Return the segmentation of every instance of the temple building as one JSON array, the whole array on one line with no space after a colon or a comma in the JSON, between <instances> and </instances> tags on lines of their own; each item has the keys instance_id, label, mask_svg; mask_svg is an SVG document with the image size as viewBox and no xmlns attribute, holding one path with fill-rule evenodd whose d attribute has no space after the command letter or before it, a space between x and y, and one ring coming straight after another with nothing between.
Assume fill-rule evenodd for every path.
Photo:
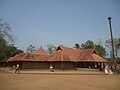
<instances>
[{"instance_id":1,"label":"temple building","mask_svg":"<svg viewBox=\"0 0 120 90\"><path fill-rule=\"evenodd\" d=\"M43 48L40 48L34 52L27 52L19 54L16 55L6 60L5 61L7 65L8 66L17 65L15 64L20 64L20 68L27 69L36 68L34 69L46 68L44 69L49 68L50 68L51 64L52 65L54 69L69 69L86 68L104 68L104 64L108 62L107 60L103 58L96 54L96 53L95 49L91 49L83 50L72 48L67 47L60 45L62 46L58 46L57 50L53 53L52 54L48 54Z\"/></svg>"}]
</instances>

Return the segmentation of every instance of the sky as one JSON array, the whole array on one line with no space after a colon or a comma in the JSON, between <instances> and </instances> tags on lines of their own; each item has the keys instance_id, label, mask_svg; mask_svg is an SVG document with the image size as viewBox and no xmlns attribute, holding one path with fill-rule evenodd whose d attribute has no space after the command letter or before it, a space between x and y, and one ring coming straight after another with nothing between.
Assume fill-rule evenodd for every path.
<instances>
[{"instance_id":1,"label":"sky","mask_svg":"<svg viewBox=\"0 0 120 90\"><path fill-rule=\"evenodd\" d=\"M0 18L5 22L9 23L11 27L12 33L16 38L15 44L18 48L23 50L25 51L27 47L31 44L36 47L38 48L42 45L44 48L48 44L52 44L56 46L61 45L72 47L77 43L81 44L87 41L87 40L91 40L95 42L100 42L104 43L106 39L107 40L110 39L110 35L109 28L108 19L107 19L110 15L112 18L112 27L114 39L120 37L120 0L0 0Z\"/></svg>"}]
</instances>

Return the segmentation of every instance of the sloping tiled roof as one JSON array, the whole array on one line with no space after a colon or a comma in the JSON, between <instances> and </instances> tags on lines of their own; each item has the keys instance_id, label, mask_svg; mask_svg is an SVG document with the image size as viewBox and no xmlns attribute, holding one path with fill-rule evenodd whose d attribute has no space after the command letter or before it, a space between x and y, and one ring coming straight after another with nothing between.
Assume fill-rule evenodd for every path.
<instances>
[{"instance_id":1,"label":"sloping tiled roof","mask_svg":"<svg viewBox=\"0 0 120 90\"><path fill-rule=\"evenodd\" d=\"M34 52L34 53L42 55L48 55L48 53L42 48L40 48L35 51Z\"/></svg>"},{"instance_id":2,"label":"sloping tiled roof","mask_svg":"<svg viewBox=\"0 0 120 90\"><path fill-rule=\"evenodd\" d=\"M80 62L107 62L104 58L100 57L100 56L93 53L95 50L93 49L82 50L78 49L70 48L62 46L59 46L58 49L58 51L52 54L52 57L51 55L50 60L55 61L53 60L60 61L65 61Z\"/></svg>"},{"instance_id":3,"label":"sloping tiled roof","mask_svg":"<svg viewBox=\"0 0 120 90\"><path fill-rule=\"evenodd\" d=\"M25 53L17 54L17 55L8 59L8 61L48 61L49 59L49 55L41 55L33 53L27 52Z\"/></svg>"},{"instance_id":4,"label":"sloping tiled roof","mask_svg":"<svg viewBox=\"0 0 120 90\"><path fill-rule=\"evenodd\" d=\"M87 55L87 57L78 61L79 62L108 62L108 61L98 55L94 54L89 54L91 55Z\"/></svg>"},{"instance_id":5,"label":"sloping tiled roof","mask_svg":"<svg viewBox=\"0 0 120 90\"><path fill-rule=\"evenodd\" d=\"M49 56L49 60L52 61L61 61L61 58L62 54L60 50L59 50L55 52Z\"/></svg>"},{"instance_id":6,"label":"sloping tiled roof","mask_svg":"<svg viewBox=\"0 0 120 90\"><path fill-rule=\"evenodd\" d=\"M96 50L92 49L82 50L78 49L65 47L63 46L59 46L57 50L57 51L50 55L48 55L45 51L44 53L44 49L39 49L37 50L33 53L28 52L24 53L18 54L15 56L8 59L8 61L50 61L54 62L59 61L63 62L62 61L77 62L107 62L107 60L106 60L98 55L97 55L94 53L92 53Z\"/></svg>"},{"instance_id":7,"label":"sloping tiled roof","mask_svg":"<svg viewBox=\"0 0 120 90\"><path fill-rule=\"evenodd\" d=\"M18 54L13 57L9 58L8 61L48 61L49 60L49 56L47 52L42 48L37 49L34 53L33 51L33 53L29 52Z\"/></svg>"},{"instance_id":8,"label":"sloping tiled roof","mask_svg":"<svg viewBox=\"0 0 120 90\"><path fill-rule=\"evenodd\" d=\"M0 61L1 62L7 62L8 60L8 58L6 58Z\"/></svg>"}]
</instances>

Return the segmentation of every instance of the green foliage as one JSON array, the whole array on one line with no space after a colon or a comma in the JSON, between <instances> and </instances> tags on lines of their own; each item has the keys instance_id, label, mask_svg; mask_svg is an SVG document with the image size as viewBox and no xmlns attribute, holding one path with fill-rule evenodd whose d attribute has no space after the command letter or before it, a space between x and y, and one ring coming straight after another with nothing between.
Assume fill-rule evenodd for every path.
<instances>
[{"instance_id":1,"label":"green foliage","mask_svg":"<svg viewBox=\"0 0 120 90\"><path fill-rule=\"evenodd\" d=\"M95 49L97 54L103 57L106 56L106 51L104 47L102 45L98 44L99 45L95 45Z\"/></svg>"},{"instance_id":2,"label":"green foliage","mask_svg":"<svg viewBox=\"0 0 120 90\"><path fill-rule=\"evenodd\" d=\"M29 45L26 50L28 52L32 52L36 50L35 47L36 46L30 45Z\"/></svg>"},{"instance_id":3,"label":"green foliage","mask_svg":"<svg viewBox=\"0 0 120 90\"><path fill-rule=\"evenodd\" d=\"M4 48L3 47L2 49L0 45L0 60L2 60L6 58L8 58L20 53L23 53L23 51L16 48L18 47L16 47L12 44L10 45L5 45Z\"/></svg>"},{"instance_id":4,"label":"green foliage","mask_svg":"<svg viewBox=\"0 0 120 90\"><path fill-rule=\"evenodd\" d=\"M79 49L80 49L80 45L77 43L76 43L74 48Z\"/></svg>"},{"instance_id":5,"label":"green foliage","mask_svg":"<svg viewBox=\"0 0 120 90\"><path fill-rule=\"evenodd\" d=\"M114 40L114 45L115 53L116 57L118 57L118 53L120 49L120 38L114 38L113 42ZM107 40L106 41L105 43L106 47L107 47L111 49L112 48L111 39Z\"/></svg>"},{"instance_id":6,"label":"green foliage","mask_svg":"<svg viewBox=\"0 0 120 90\"><path fill-rule=\"evenodd\" d=\"M47 50L49 54L52 54L57 48L52 44L48 44L47 47L48 49Z\"/></svg>"},{"instance_id":7,"label":"green foliage","mask_svg":"<svg viewBox=\"0 0 120 90\"><path fill-rule=\"evenodd\" d=\"M89 40L87 41L86 42L81 44L81 49L93 49L94 47L94 42Z\"/></svg>"},{"instance_id":8,"label":"green foliage","mask_svg":"<svg viewBox=\"0 0 120 90\"><path fill-rule=\"evenodd\" d=\"M4 59L5 55L6 56L4 52L5 52L6 42L3 38L0 37L0 60Z\"/></svg>"},{"instance_id":9,"label":"green foliage","mask_svg":"<svg viewBox=\"0 0 120 90\"><path fill-rule=\"evenodd\" d=\"M6 41L2 38L0 36L0 49L1 51L4 47L5 49L6 43Z\"/></svg>"},{"instance_id":10,"label":"green foliage","mask_svg":"<svg viewBox=\"0 0 120 90\"><path fill-rule=\"evenodd\" d=\"M104 47L100 44L96 44L92 41L89 40L87 41L86 42L81 44L81 49L95 49L96 53L99 55L103 57L106 55L106 51Z\"/></svg>"},{"instance_id":11,"label":"green foliage","mask_svg":"<svg viewBox=\"0 0 120 90\"><path fill-rule=\"evenodd\" d=\"M11 33L11 29L9 24L5 23L4 23L0 21L0 60L2 60L6 58L8 58L15 55L19 53L22 53L24 51L17 49L18 48L13 45L14 44L9 45L9 42L14 42L14 39L12 34Z\"/></svg>"},{"instance_id":12,"label":"green foliage","mask_svg":"<svg viewBox=\"0 0 120 90\"><path fill-rule=\"evenodd\" d=\"M7 42L14 42L14 38L12 34L11 35L11 31L12 33L10 25L7 23L3 23L1 20L0 22L0 38L2 38Z\"/></svg>"},{"instance_id":13,"label":"green foliage","mask_svg":"<svg viewBox=\"0 0 120 90\"><path fill-rule=\"evenodd\" d=\"M19 49L16 49L18 48L13 45L15 44L12 44L6 47L6 56L9 57L13 56L20 53L23 53L23 51Z\"/></svg>"}]
</instances>

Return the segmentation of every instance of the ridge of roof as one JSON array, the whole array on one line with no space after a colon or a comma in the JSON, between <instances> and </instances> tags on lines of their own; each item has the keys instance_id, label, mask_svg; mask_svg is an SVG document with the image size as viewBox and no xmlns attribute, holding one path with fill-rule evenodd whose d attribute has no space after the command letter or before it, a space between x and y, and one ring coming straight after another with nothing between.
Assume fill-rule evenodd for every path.
<instances>
[{"instance_id":1,"label":"ridge of roof","mask_svg":"<svg viewBox=\"0 0 120 90\"><path fill-rule=\"evenodd\" d=\"M83 52L81 51L86 52L91 52L92 53L96 50L94 49L86 49L82 50L84 49L79 49L67 47L62 45L58 46L58 49L56 50L63 50L68 49L72 51L72 50L76 51L74 50L79 51L80 51Z\"/></svg>"},{"instance_id":2,"label":"ridge of roof","mask_svg":"<svg viewBox=\"0 0 120 90\"><path fill-rule=\"evenodd\" d=\"M60 50L67 49L77 50L81 50L80 49L72 48L61 45L57 47L60 48L57 50L62 49Z\"/></svg>"}]
</instances>

